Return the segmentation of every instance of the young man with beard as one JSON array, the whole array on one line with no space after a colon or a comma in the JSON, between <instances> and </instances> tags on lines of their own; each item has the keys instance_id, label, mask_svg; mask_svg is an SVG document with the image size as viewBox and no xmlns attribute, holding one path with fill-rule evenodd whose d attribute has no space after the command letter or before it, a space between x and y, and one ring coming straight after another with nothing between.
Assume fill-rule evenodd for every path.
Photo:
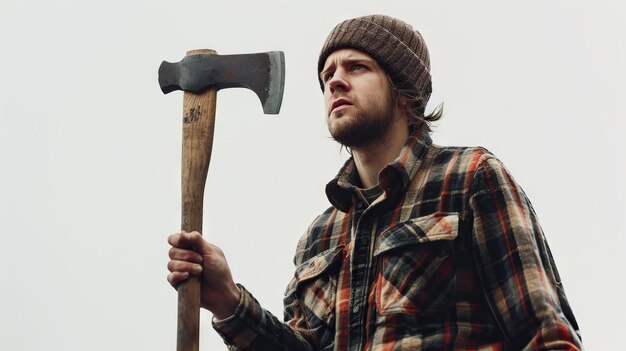
<instances>
[{"instance_id":1,"label":"young man with beard","mask_svg":"<svg viewBox=\"0 0 626 351\"><path fill-rule=\"evenodd\" d=\"M577 325L566 298L554 262L530 202L500 161L483 148L442 147L431 143L429 123L440 118L440 109L425 117L425 107L431 92L430 61L423 37L408 24L386 16L374 15L347 20L336 26L327 39L320 54L318 70L325 101L328 127L333 138L350 150L352 156L325 189L332 206L313 222L298 244L295 257L296 270L285 295L285 324L263 309L247 290L234 283L223 253L196 233L180 233L170 236L169 282L175 286L192 274L202 275L202 306L214 313L213 326L234 350L581 350Z\"/></svg>"}]
</instances>

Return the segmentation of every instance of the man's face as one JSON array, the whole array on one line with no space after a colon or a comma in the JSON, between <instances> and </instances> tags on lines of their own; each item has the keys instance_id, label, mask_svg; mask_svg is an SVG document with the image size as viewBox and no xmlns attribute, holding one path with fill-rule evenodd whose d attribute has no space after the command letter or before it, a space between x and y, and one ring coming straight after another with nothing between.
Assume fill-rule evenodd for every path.
<instances>
[{"instance_id":1,"label":"man's face","mask_svg":"<svg viewBox=\"0 0 626 351\"><path fill-rule=\"evenodd\" d=\"M352 49L340 49L328 56L320 76L324 86L324 96L328 128L331 135L334 139L343 145L354 148L372 143L384 136L396 114L396 106L389 81L386 74L373 58L363 52Z\"/></svg>"}]
</instances>

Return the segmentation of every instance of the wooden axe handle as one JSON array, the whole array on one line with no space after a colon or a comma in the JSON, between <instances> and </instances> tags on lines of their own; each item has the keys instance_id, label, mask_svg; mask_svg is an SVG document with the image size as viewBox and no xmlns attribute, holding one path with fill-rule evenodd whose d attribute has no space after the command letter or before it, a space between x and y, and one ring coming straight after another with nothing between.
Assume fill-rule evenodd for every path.
<instances>
[{"instance_id":1,"label":"wooden axe handle","mask_svg":"<svg viewBox=\"0 0 626 351\"><path fill-rule=\"evenodd\" d=\"M198 94L184 91L183 106L183 136L182 159L182 220L181 229L186 232L197 231L202 233L203 202L205 184L211 155L214 129L216 102L216 89L211 88ZM178 315L177 338L177 351L199 351L200 282L200 278L192 276L178 287ZM188 51L187 56L195 54L216 54L215 50L202 49Z\"/></svg>"}]
</instances>

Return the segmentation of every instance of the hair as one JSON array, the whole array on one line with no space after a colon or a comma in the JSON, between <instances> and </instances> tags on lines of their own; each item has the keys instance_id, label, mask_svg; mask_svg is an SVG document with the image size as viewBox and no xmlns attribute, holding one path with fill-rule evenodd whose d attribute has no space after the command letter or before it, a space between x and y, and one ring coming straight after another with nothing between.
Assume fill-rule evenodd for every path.
<instances>
[{"instance_id":1,"label":"hair","mask_svg":"<svg viewBox=\"0 0 626 351\"><path fill-rule=\"evenodd\" d=\"M443 115L443 103L439 104L432 112L426 115L424 111L430 95L429 93L426 97L418 88L399 88L397 84L388 73L387 75L394 97L402 97L407 102L406 109L408 120L409 129L412 130L423 126L428 133L432 133L432 123L441 119Z\"/></svg>"}]
</instances>

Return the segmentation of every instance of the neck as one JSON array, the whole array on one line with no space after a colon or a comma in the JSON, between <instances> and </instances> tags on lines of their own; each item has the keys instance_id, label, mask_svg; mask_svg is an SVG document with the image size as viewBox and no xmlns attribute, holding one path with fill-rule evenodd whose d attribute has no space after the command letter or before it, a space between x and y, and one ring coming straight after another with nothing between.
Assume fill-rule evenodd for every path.
<instances>
[{"instance_id":1,"label":"neck","mask_svg":"<svg viewBox=\"0 0 626 351\"><path fill-rule=\"evenodd\" d=\"M405 144L409 134L405 118L395 119L395 121L389 129L387 133L378 140L356 148L352 148L352 153L363 188L370 188L378 184L378 176L381 170L396 159Z\"/></svg>"}]
</instances>

